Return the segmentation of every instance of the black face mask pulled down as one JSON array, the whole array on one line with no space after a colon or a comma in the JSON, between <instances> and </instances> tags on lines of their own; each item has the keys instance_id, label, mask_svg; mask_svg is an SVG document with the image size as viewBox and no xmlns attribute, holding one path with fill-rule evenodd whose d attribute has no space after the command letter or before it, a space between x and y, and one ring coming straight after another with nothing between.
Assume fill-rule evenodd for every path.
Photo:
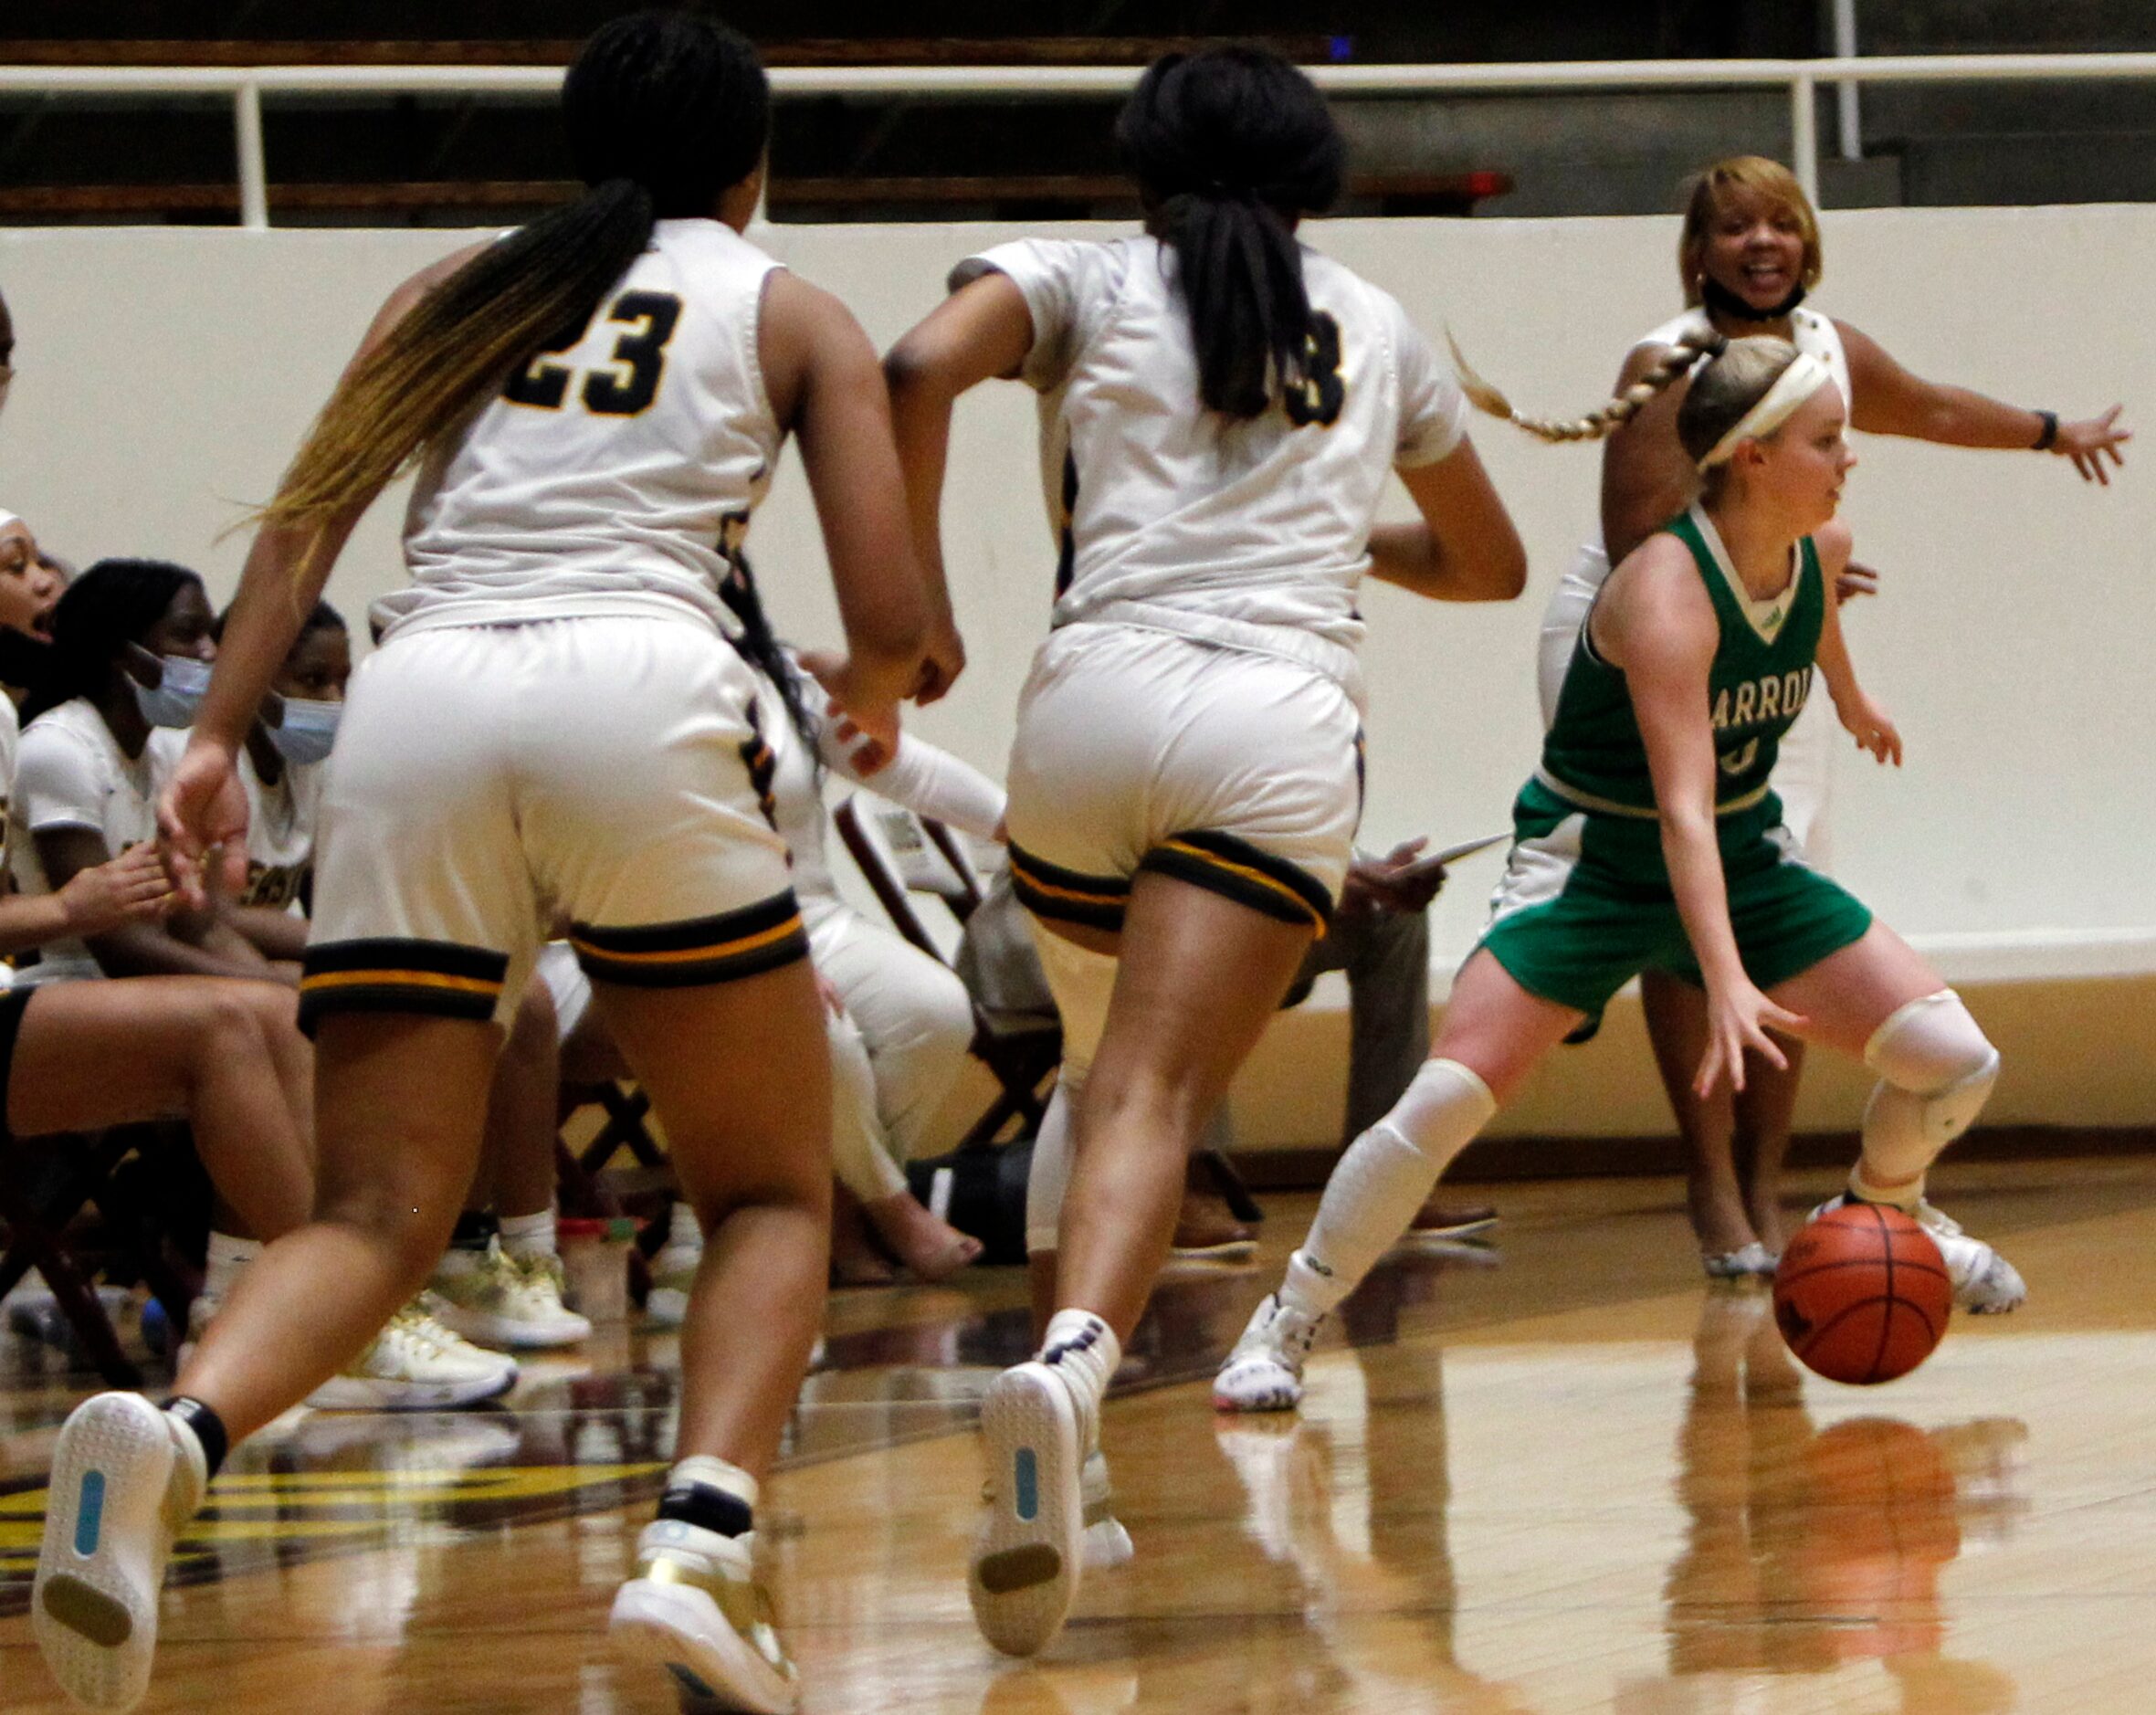
<instances>
[{"instance_id":1,"label":"black face mask pulled down","mask_svg":"<svg viewBox=\"0 0 2156 1715\"><path fill-rule=\"evenodd\" d=\"M1709 312L1736 321L1762 324L1783 320L1804 301L1807 289L1801 282L1779 303L1765 309L1760 309L1710 277L1703 277L1701 283L1702 304Z\"/></svg>"},{"instance_id":2,"label":"black face mask pulled down","mask_svg":"<svg viewBox=\"0 0 2156 1715\"><path fill-rule=\"evenodd\" d=\"M0 684L22 689L37 688L49 669L51 648L49 644L11 629L0 628Z\"/></svg>"}]
</instances>

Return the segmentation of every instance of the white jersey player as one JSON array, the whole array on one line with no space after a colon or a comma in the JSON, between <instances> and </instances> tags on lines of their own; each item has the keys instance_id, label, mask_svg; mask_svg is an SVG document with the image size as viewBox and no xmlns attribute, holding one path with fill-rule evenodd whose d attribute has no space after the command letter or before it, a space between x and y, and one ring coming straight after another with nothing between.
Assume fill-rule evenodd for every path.
<instances>
[{"instance_id":1,"label":"white jersey player","mask_svg":"<svg viewBox=\"0 0 2156 1715\"><path fill-rule=\"evenodd\" d=\"M1295 222L1330 205L1341 185L1342 142L1323 101L1301 73L1258 49L1223 48L1164 58L1147 71L1117 129L1149 212L1146 236L1120 243L1006 245L962 266L953 295L887 359L921 553L940 557L935 520L952 400L980 381L1020 375L1042 393L1044 471L1061 551L1055 628L1036 657L1019 710L1008 813L1014 890L1029 910L1065 1028L1062 1093L1078 1138L1036 1146L1036 1173L1073 1159L1042 1356L999 1377L983 1406L990 1510L971 1572L973 1611L990 1642L1014 1655L1037 1652L1059 1629L1078 1583L1088 1499L1104 1505L1094 1447L1101 1397L1167 1250L1188 1151L1329 915L1347 864L1360 803L1357 585L1365 570L1431 596L1473 600L1515 595L1525 576L1520 543L1463 433L1457 393L1392 299L1296 242ZM1378 499L1397 469L1423 515L1416 524L1372 527Z\"/></svg>"},{"instance_id":2,"label":"white jersey player","mask_svg":"<svg viewBox=\"0 0 2156 1715\"><path fill-rule=\"evenodd\" d=\"M798 431L852 652L829 679L864 728L894 738L896 700L923 685L930 611L908 548L903 493L872 348L837 302L784 273L740 237L760 195L769 89L750 45L699 15L645 12L604 26L565 76L564 123L588 192L576 202L424 272L392 297L266 510L193 738L161 805L161 824L183 864L222 844L228 871L244 860L237 749L352 522L408 458L426 458L407 532L415 588L384 605L386 641L354 678L325 786L315 913L300 1003L317 1037L321 1185L317 1221L271 1245L240 1278L161 1412L133 1395L100 1395L72 1418L57 1449L52 1544L74 1534L70 1486L95 1462L102 1501L94 1554L47 1554L39 1588L64 1572L95 1595L45 1601L41 1643L79 1701L126 1708L147 1684L163 1558L227 1445L285 1410L357 1351L441 1257L475 1164L500 1030L545 931L564 916L599 1009L664 1120L681 1184L712 1244L686 1318L678 1464L612 1616L619 1648L739 1709L788 1710L796 1684L752 1580L753 1511L820 1325L828 1212L829 1069L816 991L781 844L759 802L752 677L720 636L715 580L788 432Z\"/></svg>"}]
</instances>

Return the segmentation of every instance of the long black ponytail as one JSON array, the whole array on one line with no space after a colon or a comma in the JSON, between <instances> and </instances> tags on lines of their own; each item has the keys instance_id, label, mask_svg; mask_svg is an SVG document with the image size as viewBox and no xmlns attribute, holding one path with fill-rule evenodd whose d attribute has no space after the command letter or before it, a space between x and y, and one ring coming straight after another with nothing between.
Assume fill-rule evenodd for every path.
<instances>
[{"instance_id":1,"label":"long black ponytail","mask_svg":"<svg viewBox=\"0 0 2156 1715\"><path fill-rule=\"evenodd\" d=\"M1254 419L1309 377L1312 321L1293 223L1300 216L1323 213L1339 197L1344 174L1345 143L1329 109L1309 79L1278 56L1254 47L1226 46L1165 57L1150 67L1117 121L1116 141L1146 203L1148 229L1173 249L1192 328L1204 404L1233 418Z\"/></svg>"},{"instance_id":2,"label":"long black ponytail","mask_svg":"<svg viewBox=\"0 0 2156 1715\"><path fill-rule=\"evenodd\" d=\"M753 47L743 37L691 14L652 11L615 19L592 36L563 79L562 110L572 157L590 189L579 200L539 216L479 253L433 288L340 384L261 516L267 525L318 528L395 475L510 369L552 343L580 333L614 282L647 245L656 218L710 215L722 193L755 170L768 133L769 86Z\"/></svg>"}]
</instances>

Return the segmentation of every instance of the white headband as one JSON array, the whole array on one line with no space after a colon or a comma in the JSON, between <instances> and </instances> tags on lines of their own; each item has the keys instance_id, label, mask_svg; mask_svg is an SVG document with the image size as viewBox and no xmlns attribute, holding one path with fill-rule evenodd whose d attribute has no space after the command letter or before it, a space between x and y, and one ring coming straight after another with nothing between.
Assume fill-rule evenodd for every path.
<instances>
[{"instance_id":1,"label":"white headband","mask_svg":"<svg viewBox=\"0 0 2156 1715\"><path fill-rule=\"evenodd\" d=\"M10 526L22 521L19 516L0 507L0 531L4 531Z\"/></svg>"},{"instance_id":2,"label":"white headband","mask_svg":"<svg viewBox=\"0 0 2156 1715\"><path fill-rule=\"evenodd\" d=\"M1749 438L1762 438L1776 431L1823 385L1835 380L1829 365L1806 352L1783 371L1767 392L1699 461L1699 469L1705 470L1730 459L1739 443Z\"/></svg>"}]
</instances>

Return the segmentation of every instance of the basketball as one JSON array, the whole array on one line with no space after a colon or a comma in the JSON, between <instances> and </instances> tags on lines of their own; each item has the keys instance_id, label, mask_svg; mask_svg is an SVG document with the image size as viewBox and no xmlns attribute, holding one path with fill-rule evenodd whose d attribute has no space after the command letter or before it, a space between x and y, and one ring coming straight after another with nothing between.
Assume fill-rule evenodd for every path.
<instances>
[{"instance_id":1,"label":"basketball","mask_svg":"<svg viewBox=\"0 0 2156 1715\"><path fill-rule=\"evenodd\" d=\"M1832 1380L1862 1386L1890 1381L1913 1371L1929 1356L1944 1334L1951 1305L1951 1285L1943 1259L1932 1238L1916 1221L1894 1208L1855 1203L1829 1212L1803 1228L1787 1246L1775 1276L1773 1299L1776 1323L1792 1352L1811 1370Z\"/></svg>"}]
</instances>

